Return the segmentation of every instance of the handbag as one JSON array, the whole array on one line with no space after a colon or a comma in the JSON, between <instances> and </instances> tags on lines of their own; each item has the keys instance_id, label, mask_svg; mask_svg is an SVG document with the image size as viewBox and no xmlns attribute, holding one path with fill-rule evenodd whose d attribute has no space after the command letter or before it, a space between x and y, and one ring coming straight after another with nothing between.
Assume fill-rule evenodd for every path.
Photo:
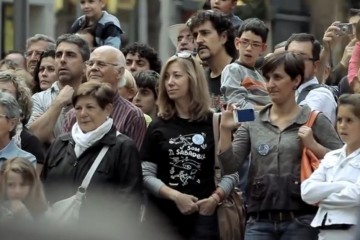
<instances>
[{"instance_id":1,"label":"handbag","mask_svg":"<svg viewBox=\"0 0 360 240\"><path fill-rule=\"evenodd\" d=\"M217 210L217 214L219 230L220 240L240 240L244 239L246 219L246 213L243 199L242 194L239 189L235 188L223 202L219 204ZM222 174L221 173L220 163L217 156L217 152L219 137L219 125L220 113L213 113L213 127L215 146L215 177L214 177L216 186L220 182Z\"/></svg>"},{"instance_id":2,"label":"handbag","mask_svg":"<svg viewBox=\"0 0 360 240\"><path fill-rule=\"evenodd\" d=\"M301 178L301 182L302 182L308 178L309 178L312 173L319 167L320 162L319 160L311 150L305 147L304 146L302 151L301 166L301 172L300 176ZM312 127L319 113L318 111L312 111L310 114L305 126Z\"/></svg>"},{"instance_id":3,"label":"handbag","mask_svg":"<svg viewBox=\"0 0 360 240\"><path fill-rule=\"evenodd\" d=\"M81 186L78 189L76 193L72 197L56 202L49 208L45 214L45 219L57 225L71 225L78 222L79 218L80 209L82 204L82 200L83 200L86 194L86 190L91 180L93 175L109 148L108 146L104 146L101 150L82 182Z\"/></svg>"}]
</instances>

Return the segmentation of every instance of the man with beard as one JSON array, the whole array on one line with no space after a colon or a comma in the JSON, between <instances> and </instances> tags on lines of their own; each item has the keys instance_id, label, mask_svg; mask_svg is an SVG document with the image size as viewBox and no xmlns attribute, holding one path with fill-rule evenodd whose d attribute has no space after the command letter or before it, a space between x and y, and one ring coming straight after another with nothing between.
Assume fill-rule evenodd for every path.
<instances>
[{"instance_id":1,"label":"man with beard","mask_svg":"<svg viewBox=\"0 0 360 240\"><path fill-rule=\"evenodd\" d=\"M31 117L28 123L29 128L43 143L48 144L52 142L58 135L62 133L62 129L65 113L72 108L71 103L71 98L75 89L81 84L84 71L85 71L85 61L90 57L90 50L88 44L82 39L79 36L71 34L64 34L59 37L56 42L55 65L58 81L54 82L50 88L42 92L34 94L32 98L33 102L33 109Z\"/></svg>"},{"instance_id":2,"label":"man with beard","mask_svg":"<svg viewBox=\"0 0 360 240\"><path fill-rule=\"evenodd\" d=\"M55 48L55 40L50 37L46 35L40 34L35 34L34 36L27 39L26 44L26 50L25 54L27 71L32 75L34 74L34 71L39 61L41 55L44 51L49 50L54 50Z\"/></svg>"},{"instance_id":3,"label":"man with beard","mask_svg":"<svg viewBox=\"0 0 360 240\"><path fill-rule=\"evenodd\" d=\"M232 24L229 18L219 12L210 10L200 10L191 17L188 21L188 25L194 37L197 47L198 56L208 67L206 74L208 80L210 93L212 100L212 108L219 113L224 103L224 98L220 91L221 83L221 74L225 66L235 61L237 55L237 51L234 44L234 31L232 27Z\"/></svg>"}]
</instances>

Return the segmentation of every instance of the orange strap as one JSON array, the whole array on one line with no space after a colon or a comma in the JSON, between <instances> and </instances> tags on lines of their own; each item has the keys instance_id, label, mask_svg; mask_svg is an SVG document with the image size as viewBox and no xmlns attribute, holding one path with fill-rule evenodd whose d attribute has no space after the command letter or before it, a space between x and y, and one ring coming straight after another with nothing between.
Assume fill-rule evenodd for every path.
<instances>
[{"instance_id":1,"label":"orange strap","mask_svg":"<svg viewBox=\"0 0 360 240\"><path fill-rule=\"evenodd\" d=\"M314 111L316 110L312 111L311 112L307 121L305 125L311 128L313 125L319 113L319 111Z\"/></svg>"}]
</instances>

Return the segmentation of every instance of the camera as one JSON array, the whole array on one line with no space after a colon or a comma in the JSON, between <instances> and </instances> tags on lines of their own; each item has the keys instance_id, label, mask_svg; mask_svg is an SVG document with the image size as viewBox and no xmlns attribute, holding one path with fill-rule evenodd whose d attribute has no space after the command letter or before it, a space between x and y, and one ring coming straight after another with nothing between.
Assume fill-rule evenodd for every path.
<instances>
[{"instance_id":1,"label":"camera","mask_svg":"<svg viewBox=\"0 0 360 240\"><path fill-rule=\"evenodd\" d=\"M352 25L351 23L339 23L335 25L340 28L340 33L338 34L349 35L353 34L353 30Z\"/></svg>"}]
</instances>

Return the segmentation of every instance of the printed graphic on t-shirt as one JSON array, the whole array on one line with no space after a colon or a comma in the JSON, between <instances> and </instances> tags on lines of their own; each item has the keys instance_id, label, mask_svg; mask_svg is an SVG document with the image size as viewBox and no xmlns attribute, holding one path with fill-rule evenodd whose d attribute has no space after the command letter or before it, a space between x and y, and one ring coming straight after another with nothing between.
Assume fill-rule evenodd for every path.
<instances>
[{"instance_id":1,"label":"printed graphic on t-shirt","mask_svg":"<svg viewBox=\"0 0 360 240\"><path fill-rule=\"evenodd\" d=\"M168 151L170 162L170 176L171 182L168 184L175 187L180 185L182 187L187 185L191 182L195 182L200 184L199 172L201 169L202 161L206 159L204 150L208 147L205 140L206 138L206 133L194 133L196 134L179 135L178 137L169 139L170 147Z\"/></svg>"},{"instance_id":2,"label":"printed graphic on t-shirt","mask_svg":"<svg viewBox=\"0 0 360 240\"><path fill-rule=\"evenodd\" d=\"M266 85L264 82L251 78L253 77L246 76L241 83L241 85L245 87L248 91L255 95L263 96L267 96L268 94L266 87Z\"/></svg>"}]
</instances>

